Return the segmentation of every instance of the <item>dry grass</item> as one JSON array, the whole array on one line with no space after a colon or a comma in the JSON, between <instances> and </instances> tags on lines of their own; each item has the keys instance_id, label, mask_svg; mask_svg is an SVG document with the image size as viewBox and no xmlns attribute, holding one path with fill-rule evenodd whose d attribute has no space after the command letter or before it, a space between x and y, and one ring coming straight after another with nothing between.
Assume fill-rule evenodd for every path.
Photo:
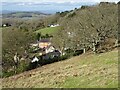
<instances>
[{"instance_id":1,"label":"dry grass","mask_svg":"<svg viewBox=\"0 0 120 90\"><path fill-rule=\"evenodd\" d=\"M39 68L17 75L7 78L2 79L3 83L2 82L3 88L14 88L12 87L19 88L76 88L83 88L90 87L94 88L101 87L107 88L105 87L113 88L118 87L118 51L116 50L113 51L97 55L89 54L85 54L63 61L57 62L43 66Z\"/></svg>"}]
</instances>

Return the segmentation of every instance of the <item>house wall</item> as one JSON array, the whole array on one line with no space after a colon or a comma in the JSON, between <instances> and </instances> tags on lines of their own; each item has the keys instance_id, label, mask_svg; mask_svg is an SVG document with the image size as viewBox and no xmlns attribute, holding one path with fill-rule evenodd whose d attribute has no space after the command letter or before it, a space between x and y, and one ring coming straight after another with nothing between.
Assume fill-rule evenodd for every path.
<instances>
[{"instance_id":1,"label":"house wall","mask_svg":"<svg viewBox=\"0 0 120 90\"><path fill-rule=\"evenodd\" d=\"M46 43L42 42L40 43L39 44L39 48L44 48L48 47L51 43L46 42L48 43Z\"/></svg>"},{"instance_id":2,"label":"house wall","mask_svg":"<svg viewBox=\"0 0 120 90\"><path fill-rule=\"evenodd\" d=\"M60 57L61 53L59 52L58 52L52 51L54 52L50 52L42 56L42 59L51 59L55 57Z\"/></svg>"},{"instance_id":3,"label":"house wall","mask_svg":"<svg viewBox=\"0 0 120 90\"><path fill-rule=\"evenodd\" d=\"M34 47L38 46L38 44L31 44L32 47Z\"/></svg>"},{"instance_id":4,"label":"house wall","mask_svg":"<svg viewBox=\"0 0 120 90\"><path fill-rule=\"evenodd\" d=\"M46 53L52 52L56 49L52 46L44 51L46 51Z\"/></svg>"}]
</instances>

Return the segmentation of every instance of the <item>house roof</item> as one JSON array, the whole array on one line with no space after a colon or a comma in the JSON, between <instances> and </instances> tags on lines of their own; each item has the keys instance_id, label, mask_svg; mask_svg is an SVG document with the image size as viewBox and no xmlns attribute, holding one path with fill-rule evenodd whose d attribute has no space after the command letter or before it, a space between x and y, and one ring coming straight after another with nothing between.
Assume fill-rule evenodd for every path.
<instances>
[{"instance_id":1,"label":"house roof","mask_svg":"<svg viewBox=\"0 0 120 90\"><path fill-rule=\"evenodd\" d=\"M50 39L42 39L38 42L50 42Z\"/></svg>"}]
</instances>

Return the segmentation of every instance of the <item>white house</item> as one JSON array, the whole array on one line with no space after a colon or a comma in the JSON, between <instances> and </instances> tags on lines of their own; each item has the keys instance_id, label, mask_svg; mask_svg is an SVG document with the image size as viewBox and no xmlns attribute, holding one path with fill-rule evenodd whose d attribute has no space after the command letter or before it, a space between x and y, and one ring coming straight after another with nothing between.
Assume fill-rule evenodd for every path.
<instances>
[{"instance_id":1,"label":"white house","mask_svg":"<svg viewBox=\"0 0 120 90\"><path fill-rule=\"evenodd\" d=\"M51 45L49 46L45 49L45 52L46 54L54 51L55 49L55 47Z\"/></svg>"},{"instance_id":2,"label":"white house","mask_svg":"<svg viewBox=\"0 0 120 90\"><path fill-rule=\"evenodd\" d=\"M56 27L61 25L58 24L54 24L56 25L50 25L50 27Z\"/></svg>"},{"instance_id":3,"label":"white house","mask_svg":"<svg viewBox=\"0 0 120 90\"><path fill-rule=\"evenodd\" d=\"M8 25L4 24L3 23L3 27L6 27Z\"/></svg>"},{"instance_id":4,"label":"white house","mask_svg":"<svg viewBox=\"0 0 120 90\"><path fill-rule=\"evenodd\" d=\"M32 47L37 47L38 45L38 43L34 43L36 44L31 44Z\"/></svg>"},{"instance_id":5,"label":"white house","mask_svg":"<svg viewBox=\"0 0 120 90\"><path fill-rule=\"evenodd\" d=\"M49 26L52 27L56 27L53 25Z\"/></svg>"},{"instance_id":6,"label":"white house","mask_svg":"<svg viewBox=\"0 0 120 90\"><path fill-rule=\"evenodd\" d=\"M31 62L33 63L34 62L38 62L40 60L36 57L35 56Z\"/></svg>"}]
</instances>

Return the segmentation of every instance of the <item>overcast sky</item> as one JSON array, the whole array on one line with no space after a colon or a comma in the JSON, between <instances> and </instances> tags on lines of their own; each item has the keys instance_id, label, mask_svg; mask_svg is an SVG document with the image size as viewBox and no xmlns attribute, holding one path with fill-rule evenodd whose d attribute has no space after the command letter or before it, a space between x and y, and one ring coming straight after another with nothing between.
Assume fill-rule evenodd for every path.
<instances>
[{"instance_id":1,"label":"overcast sky","mask_svg":"<svg viewBox=\"0 0 120 90\"><path fill-rule=\"evenodd\" d=\"M79 8L83 5L94 5L102 1L111 2L116 2L116 3L120 0L0 0L3 2L2 5L2 10L4 11L8 10L9 11L38 11L46 13L54 13L59 11L62 12L60 11L73 10L75 8Z\"/></svg>"},{"instance_id":2,"label":"overcast sky","mask_svg":"<svg viewBox=\"0 0 120 90\"><path fill-rule=\"evenodd\" d=\"M40 2L38 3L51 2L61 3L68 2L74 3L81 2L99 2L103 1L112 2L118 2L120 0L23 0L25 1L19 0L0 0L3 2L37 2L35 3Z\"/></svg>"}]
</instances>

